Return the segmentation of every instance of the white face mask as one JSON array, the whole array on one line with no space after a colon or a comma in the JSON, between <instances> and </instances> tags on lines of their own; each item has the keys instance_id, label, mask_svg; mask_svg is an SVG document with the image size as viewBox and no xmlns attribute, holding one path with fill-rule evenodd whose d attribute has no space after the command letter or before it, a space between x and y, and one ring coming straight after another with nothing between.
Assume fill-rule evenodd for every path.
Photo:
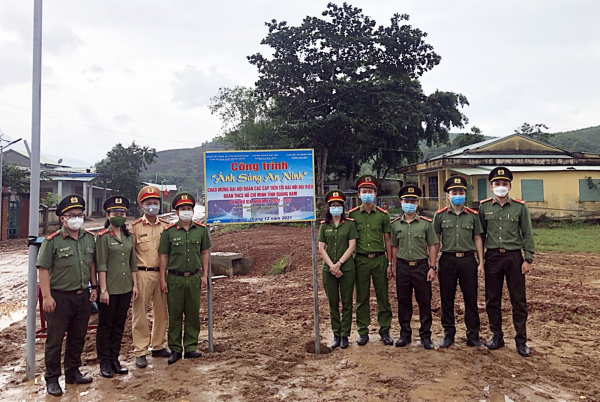
<instances>
[{"instance_id":1,"label":"white face mask","mask_svg":"<svg viewBox=\"0 0 600 402\"><path fill-rule=\"evenodd\" d=\"M193 217L194 213L194 211L182 211L180 212L179 213L179 218L182 222L186 223L191 221Z\"/></svg>"},{"instance_id":2,"label":"white face mask","mask_svg":"<svg viewBox=\"0 0 600 402\"><path fill-rule=\"evenodd\" d=\"M68 228L74 231L80 229L85 219L77 217L74 217L67 220L67 224Z\"/></svg>"},{"instance_id":3,"label":"white face mask","mask_svg":"<svg viewBox=\"0 0 600 402\"><path fill-rule=\"evenodd\" d=\"M510 188L502 186L498 186L493 188L493 193L497 196L502 198L506 196L508 193Z\"/></svg>"},{"instance_id":4,"label":"white face mask","mask_svg":"<svg viewBox=\"0 0 600 402\"><path fill-rule=\"evenodd\" d=\"M143 208L145 213L149 216L156 216L158 213L160 208L159 205L149 204L151 205L148 205Z\"/></svg>"}]
</instances>

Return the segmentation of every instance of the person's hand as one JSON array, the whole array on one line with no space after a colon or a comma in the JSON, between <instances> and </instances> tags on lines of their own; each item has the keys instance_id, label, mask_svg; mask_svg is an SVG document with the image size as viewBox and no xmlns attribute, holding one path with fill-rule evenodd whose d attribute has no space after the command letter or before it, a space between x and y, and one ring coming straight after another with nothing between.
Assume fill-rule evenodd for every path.
<instances>
[{"instance_id":1,"label":"person's hand","mask_svg":"<svg viewBox=\"0 0 600 402\"><path fill-rule=\"evenodd\" d=\"M428 273L427 274L427 281L429 282L433 282L435 279L437 275L437 271L433 270L434 269L429 269Z\"/></svg>"},{"instance_id":2,"label":"person's hand","mask_svg":"<svg viewBox=\"0 0 600 402\"><path fill-rule=\"evenodd\" d=\"M89 301L93 303L94 302L97 300L97 289L92 289L90 293L90 296Z\"/></svg>"},{"instance_id":3,"label":"person's hand","mask_svg":"<svg viewBox=\"0 0 600 402\"><path fill-rule=\"evenodd\" d=\"M529 273L532 267L532 264L528 263L529 262L524 261L522 265L522 273L525 274Z\"/></svg>"},{"instance_id":4,"label":"person's hand","mask_svg":"<svg viewBox=\"0 0 600 402\"><path fill-rule=\"evenodd\" d=\"M480 262L477 269L479 278L484 276L484 263L482 262Z\"/></svg>"},{"instance_id":5,"label":"person's hand","mask_svg":"<svg viewBox=\"0 0 600 402\"><path fill-rule=\"evenodd\" d=\"M168 286L166 280L165 280L161 278L160 281L160 288L163 293L168 293Z\"/></svg>"},{"instance_id":6,"label":"person's hand","mask_svg":"<svg viewBox=\"0 0 600 402\"><path fill-rule=\"evenodd\" d=\"M395 279L396 275L395 270L393 265L388 265L387 270L387 278L388 280Z\"/></svg>"},{"instance_id":7,"label":"person's hand","mask_svg":"<svg viewBox=\"0 0 600 402\"><path fill-rule=\"evenodd\" d=\"M56 303L52 296L47 296L49 297L43 297L43 302L44 306L43 310L48 313L53 313L56 307Z\"/></svg>"},{"instance_id":8,"label":"person's hand","mask_svg":"<svg viewBox=\"0 0 600 402\"><path fill-rule=\"evenodd\" d=\"M202 276L201 281L201 287L203 288L207 286L208 279L207 276Z\"/></svg>"},{"instance_id":9,"label":"person's hand","mask_svg":"<svg viewBox=\"0 0 600 402\"><path fill-rule=\"evenodd\" d=\"M108 291L105 291L103 294L101 291L100 296L100 302L106 304L108 307L109 303L109 295Z\"/></svg>"},{"instance_id":10,"label":"person's hand","mask_svg":"<svg viewBox=\"0 0 600 402\"><path fill-rule=\"evenodd\" d=\"M132 300L136 300L138 296L139 295L137 286L133 286L132 293Z\"/></svg>"}]
</instances>

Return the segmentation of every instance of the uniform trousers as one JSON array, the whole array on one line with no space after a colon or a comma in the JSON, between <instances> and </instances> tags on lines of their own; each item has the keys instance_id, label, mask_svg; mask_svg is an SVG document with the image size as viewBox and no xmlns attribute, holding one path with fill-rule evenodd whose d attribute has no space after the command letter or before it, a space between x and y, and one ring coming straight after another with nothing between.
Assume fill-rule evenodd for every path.
<instances>
[{"instance_id":1,"label":"uniform trousers","mask_svg":"<svg viewBox=\"0 0 600 402\"><path fill-rule=\"evenodd\" d=\"M465 306L465 315L466 335L468 340L474 340L479 338L480 321L477 304L477 288L478 284L477 271L477 261L474 255L469 255L462 257L456 257L454 253L443 253L439 263L439 282L441 302L441 320L445 334L454 337L456 332L454 303L458 283L462 293Z\"/></svg>"},{"instance_id":2,"label":"uniform trousers","mask_svg":"<svg viewBox=\"0 0 600 402\"><path fill-rule=\"evenodd\" d=\"M364 335L368 334L368 328L370 324L370 308L369 304L371 277L377 299L378 313L379 334L389 333L392 317L392 315L388 292L387 265L387 257L383 255L370 259L359 255L355 256L356 272L356 319L359 335Z\"/></svg>"},{"instance_id":3,"label":"uniform trousers","mask_svg":"<svg viewBox=\"0 0 600 402\"><path fill-rule=\"evenodd\" d=\"M323 283L328 300L332 330L335 336L350 336L352 319L353 295L356 277L356 270L343 271L341 278L336 278L328 269L323 269ZM339 307L341 298L342 314L340 320L340 312Z\"/></svg>"},{"instance_id":4,"label":"uniform trousers","mask_svg":"<svg viewBox=\"0 0 600 402\"><path fill-rule=\"evenodd\" d=\"M64 293L51 289L51 294L56 303L54 312L44 313L47 323L47 335L45 347L45 362L46 368L45 379L47 383L57 382L61 374L60 362L63 339L66 333L66 342L64 360L65 377L74 378L81 365L81 355L85 342L90 313L89 291L84 291L80 294L72 293Z\"/></svg>"},{"instance_id":5,"label":"uniform trousers","mask_svg":"<svg viewBox=\"0 0 600 402\"><path fill-rule=\"evenodd\" d=\"M99 319L96 337L97 356L100 363L118 361L121 343L128 311L131 302L132 292L121 294L110 294L108 305L101 302L98 304L99 314Z\"/></svg>"},{"instance_id":6,"label":"uniform trousers","mask_svg":"<svg viewBox=\"0 0 600 402\"><path fill-rule=\"evenodd\" d=\"M396 286L398 305L398 314L401 330L400 337L409 337L412 335L411 322L413 312L412 297L413 290L419 307L420 323L419 337L423 338L431 338L431 327L432 323L431 302L432 293L431 286L431 282L427 281L427 274L429 270L429 265L427 262L411 266L403 260L397 258L396 275Z\"/></svg>"},{"instance_id":7,"label":"uniform trousers","mask_svg":"<svg viewBox=\"0 0 600 402\"><path fill-rule=\"evenodd\" d=\"M200 330L200 320L199 315L200 301L201 275L197 274L186 277L167 274L167 280L168 290L167 297L169 321L168 336L168 345L171 351L180 353L196 351L198 343L198 338ZM184 325L183 334L182 333L182 325Z\"/></svg>"},{"instance_id":8,"label":"uniform trousers","mask_svg":"<svg viewBox=\"0 0 600 402\"><path fill-rule=\"evenodd\" d=\"M526 323L528 315L526 298L525 283L525 276L522 272L523 257L520 250L501 252L497 249L487 249L485 255L485 282L486 308L491 330L495 337L503 338L501 305L502 297L502 291L505 277L512 306L513 322L516 333L515 340L518 344L527 342L526 327Z\"/></svg>"},{"instance_id":9,"label":"uniform trousers","mask_svg":"<svg viewBox=\"0 0 600 402\"><path fill-rule=\"evenodd\" d=\"M160 274L158 271L148 271L138 270L137 277L137 281L139 292L138 298L132 302L132 331L135 356L140 356L145 354L151 345L153 351L157 351L166 347L167 339L167 331L168 321L166 295L161 291L159 282ZM152 328L152 336L150 337L149 323L147 317L147 308L152 298L153 321Z\"/></svg>"}]
</instances>

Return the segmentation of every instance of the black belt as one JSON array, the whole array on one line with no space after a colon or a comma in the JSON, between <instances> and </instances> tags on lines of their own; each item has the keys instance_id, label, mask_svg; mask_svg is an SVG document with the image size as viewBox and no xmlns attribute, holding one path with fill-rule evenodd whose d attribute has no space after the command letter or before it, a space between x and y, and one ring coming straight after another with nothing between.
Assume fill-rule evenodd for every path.
<instances>
[{"instance_id":1,"label":"black belt","mask_svg":"<svg viewBox=\"0 0 600 402\"><path fill-rule=\"evenodd\" d=\"M157 272L159 271L159 268L147 267L142 267L138 266L138 270L146 271Z\"/></svg>"},{"instance_id":2,"label":"black belt","mask_svg":"<svg viewBox=\"0 0 600 402\"><path fill-rule=\"evenodd\" d=\"M517 252L520 253L521 251L521 249L513 250L509 250L502 248L496 248L492 249L487 249L487 251L497 253L513 253Z\"/></svg>"},{"instance_id":3,"label":"black belt","mask_svg":"<svg viewBox=\"0 0 600 402\"><path fill-rule=\"evenodd\" d=\"M446 254L456 257L460 258L474 255L476 253L473 251L467 251L465 252L443 252L444 256Z\"/></svg>"},{"instance_id":4,"label":"black belt","mask_svg":"<svg viewBox=\"0 0 600 402\"><path fill-rule=\"evenodd\" d=\"M414 261L405 260L405 259L398 258L399 261L407 265L415 267L414 266L429 264L428 263L428 259L422 259Z\"/></svg>"},{"instance_id":5,"label":"black belt","mask_svg":"<svg viewBox=\"0 0 600 402\"><path fill-rule=\"evenodd\" d=\"M72 290L68 291L55 289L51 289L51 291L56 292L62 294L73 294L80 295L87 291L88 291L89 288L85 288L85 289Z\"/></svg>"},{"instance_id":6,"label":"black belt","mask_svg":"<svg viewBox=\"0 0 600 402\"><path fill-rule=\"evenodd\" d=\"M357 251L356 255L359 256L371 259L374 258L384 255L385 255L385 252L381 252L365 253L358 253Z\"/></svg>"},{"instance_id":7,"label":"black belt","mask_svg":"<svg viewBox=\"0 0 600 402\"><path fill-rule=\"evenodd\" d=\"M193 271L184 272L172 270L168 270L168 273L171 275L179 276L183 277L187 277L192 276L196 274L201 270L197 269Z\"/></svg>"}]
</instances>

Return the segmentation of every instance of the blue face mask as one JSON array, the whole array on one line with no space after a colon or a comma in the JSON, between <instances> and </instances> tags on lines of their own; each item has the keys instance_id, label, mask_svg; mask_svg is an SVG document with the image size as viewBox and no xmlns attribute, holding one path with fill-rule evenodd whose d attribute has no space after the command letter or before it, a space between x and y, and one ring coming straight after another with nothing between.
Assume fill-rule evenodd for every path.
<instances>
[{"instance_id":1,"label":"blue face mask","mask_svg":"<svg viewBox=\"0 0 600 402\"><path fill-rule=\"evenodd\" d=\"M402 205L402 209L405 213L410 214L414 213L417 209L417 205L415 204L407 203L403 203Z\"/></svg>"},{"instance_id":2,"label":"blue face mask","mask_svg":"<svg viewBox=\"0 0 600 402\"><path fill-rule=\"evenodd\" d=\"M337 216L341 216L343 212L343 207L341 206L331 206L330 208L329 206L329 211L333 217L334 216L337 217Z\"/></svg>"},{"instance_id":3,"label":"blue face mask","mask_svg":"<svg viewBox=\"0 0 600 402\"><path fill-rule=\"evenodd\" d=\"M375 199L375 195L373 194L361 194L361 196L360 197L362 202L368 204L373 203Z\"/></svg>"},{"instance_id":4,"label":"blue face mask","mask_svg":"<svg viewBox=\"0 0 600 402\"><path fill-rule=\"evenodd\" d=\"M452 204L456 206L460 206L460 205L464 204L466 197L463 195L454 195L456 196L451 196L451 198L450 199Z\"/></svg>"}]
</instances>

